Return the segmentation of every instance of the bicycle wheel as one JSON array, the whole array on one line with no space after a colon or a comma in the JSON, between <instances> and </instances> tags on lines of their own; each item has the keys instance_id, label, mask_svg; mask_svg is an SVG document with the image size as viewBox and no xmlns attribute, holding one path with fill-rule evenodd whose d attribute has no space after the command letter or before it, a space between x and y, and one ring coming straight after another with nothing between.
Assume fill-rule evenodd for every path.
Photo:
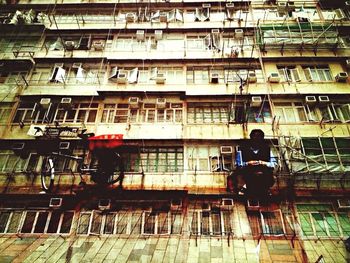
<instances>
[{"instance_id":1,"label":"bicycle wheel","mask_svg":"<svg viewBox=\"0 0 350 263\"><path fill-rule=\"evenodd\" d=\"M54 185L55 170L54 169L54 162L52 158L48 157L43 162L41 169L41 183L43 190L50 193Z\"/></svg>"},{"instance_id":2,"label":"bicycle wheel","mask_svg":"<svg viewBox=\"0 0 350 263\"><path fill-rule=\"evenodd\" d=\"M102 185L111 185L119 181L120 181L120 185L122 183L124 176L124 166L122 157L117 153L113 153L109 156L113 156L109 161L108 163L100 162L97 166L97 171L91 174L92 176L92 180L96 183ZM103 164L101 166L101 163L105 163Z\"/></svg>"}]
</instances>

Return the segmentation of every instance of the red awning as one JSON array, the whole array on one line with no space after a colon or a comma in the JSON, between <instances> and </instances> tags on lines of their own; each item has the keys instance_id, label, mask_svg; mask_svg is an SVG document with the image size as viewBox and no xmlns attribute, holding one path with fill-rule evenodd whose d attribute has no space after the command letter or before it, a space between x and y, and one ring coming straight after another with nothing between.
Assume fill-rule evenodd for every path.
<instances>
[{"instance_id":1,"label":"red awning","mask_svg":"<svg viewBox=\"0 0 350 263\"><path fill-rule=\"evenodd\" d=\"M123 134L108 134L106 135L102 135L90 137L88 140L89 140L89 148L92 152L95 149L110 149L118 147L122 145L123 143Z\"/></svg>"}]
</instances>

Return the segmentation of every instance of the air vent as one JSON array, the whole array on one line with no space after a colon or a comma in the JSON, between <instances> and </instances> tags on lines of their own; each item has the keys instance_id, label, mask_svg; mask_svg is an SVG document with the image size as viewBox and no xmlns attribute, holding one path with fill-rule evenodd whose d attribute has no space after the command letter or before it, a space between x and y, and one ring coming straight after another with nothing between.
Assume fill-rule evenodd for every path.
<instances>
[{"instance_id":1,"label":"air vent","mask_svg":"<svg viewBox=\"0 0 350 263\"><path fill-rule=\"evenodd\" d=\"M350 207L350 200L346 199L338 199L337 202L338 208L341 209L349 209Z\"/></svg>"},{"instance_id":2,"label":"air vent","mask_svg":"<svg viewBox=\"0 0 350 263\"><path fill-rule=\"evenodd\" d=\"M220 153L223 154L231 154L233 153L233 149L232 146L221 146L220 149Z\"/></svg>"},{"instance_id":3,"label":"air vent","mask_svg":"<svg viewBox=\"0 0 350 263\"><path fill-rule=\"evenodd\" d=\"M107 210L111 208L111 200L109 199L100 199L98 204L98 208L101 210Z\"/></svg>"},{"instance_id":4,"label":"air vent","mask_svg":"<svg viewBox=\"0 0 350 263\"><path fill-rule=\"evenodd\" d=\"M62 205L62 200L63 202L62 198L51 198L49 203L49 207L52 208L60 208Z\"/></svg>"},{"instance_id":5,"label":"air vent","mask_svg":"<svg viewBox=\"0 0 350 263\"><path fill-rule=\"evenodd\" d=\"M234 3L226 3L226 8L230 10L234 9L235 5L234 7Z\"/></svg>"},{"instance_id":6,"label":"air vent","mask_svg":"<svg viewBox=\"0 0 350 263\"><path fill-rule=\"evenodd\" d=\"M127 13L126 16L126 22L130 23L135 22L136 18L136 15L133 13Z\"/></svg>"},{"instance_id":7,"label":"air vent","mask_svg":"<svg viewBox=\"0 0 350 263\"><path fill-rule=\"evenodd\" d=\"M92 48L93 47L95 51L102 51L104 48L104 44L106 43L102 40L94 40L92 44Z\"/></svg>"},{"instance_id":8,"label":"air vent","mask_svg":"<svg viewBox=\"0 0 350 263\"><path fill-rule=\"evenodd\" d=\"M258 200L252 200L248 199L247 202L247 210L250 211L258 211L260 208L260 204Z\"/></svg>"},{"instance_id":9,"label":"air vent","mask_svg":"<svg viewBox=\"0 0 350 263\"><path fill-rule=\"evenodd\" d=\"M211 6L211 4L202 4L202 8L210 8Z\"/></svg>"}]
</instances>

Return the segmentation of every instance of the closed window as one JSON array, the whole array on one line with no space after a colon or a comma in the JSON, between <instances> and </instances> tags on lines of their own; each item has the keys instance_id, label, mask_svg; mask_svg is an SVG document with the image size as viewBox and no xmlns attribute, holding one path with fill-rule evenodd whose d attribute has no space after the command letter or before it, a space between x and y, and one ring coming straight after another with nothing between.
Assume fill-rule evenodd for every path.
<instances>
[{"instance_id":1,"label":"closed window","mask_svg":"<svg viewBox=\"0 0 350 263\"><path fill-rule=\"evenodd\" d=\"M328 66L303 66L303 69L306 80L310 81L321 82L328 81L332 81L333 79L330 70Z\"/></svg>"},{"instance_id":2,"label":"closed window","mask_svg":"<svg viewBox=\"0 0 350 263\"><path fill-rule=\"evenodd\" d=\"M307 111L302 103L295 102L291 102L293 103L274 103L274 107L275 115L280 123L287 123L304 122L308 121L307 115Z\"/></svg>"}]
</instances>

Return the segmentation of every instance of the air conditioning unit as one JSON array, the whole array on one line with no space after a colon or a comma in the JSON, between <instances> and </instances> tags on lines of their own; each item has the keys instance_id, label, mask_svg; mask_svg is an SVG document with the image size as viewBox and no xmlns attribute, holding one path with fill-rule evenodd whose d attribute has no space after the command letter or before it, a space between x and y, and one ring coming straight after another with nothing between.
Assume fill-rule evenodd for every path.
<instances>
[{"instance_id":1,"label":"air conditioning unit","mask_svg":"<svg viewBox=\"0 0 350 263\"><path fill-rule=\"evenodd\" d=\"M60 208L62 205L62 200L63 202L62 198L51 198L49 203L49 207L52 208Z\"/></svg>"},{"instance_id":2,"label":"air conditioning unit","mask_svg":"<svg viewBox=\"0 0 350 263\"><path fill-rule=\"evenodd\" d=\"M47 109L49 106L51 102L51 99L49 98L42 98L40 101L40 105L43 109Z\"/></svg>"},{"instance_id":3,"label":"air conditioning unit","mask_svg":"<svg viewBox=\"0 0 350 263\"><path fill-rule=\"evenodd\" d=\"M166 78L164 73L157 73L155 78L156 84L164 84L166 79Z\"/></svg>"},{"instance_id":4,"label":"air conditioning unit","mask_svg":"<svg viewBox=\"0 0 350 263\"><path fill-rule=\"evenodd\" d=\"M240 39L242 39L244 37L244 33L243 29L235 29L235 38Z\"/></svg>"},{"instance_id":5,"label":"air conditioning unit","mask_svg":"<svg viewBox=\"0 0 350 263\"><path fill-rule=\"evenodd\" d=\"M305 103L308 104L313 104L317 102L316 97L317 96L306 96L305 99Z\"/></svg>"},{"instance_id":6,"label":"air conditioning unit","mask_svg":"<svg viewBox=\"0 0 350 263\"><path fill-rule=\"evenodd\" d=\"M220 34L220 30L218 29L212 29L211 32L213 35L219 35Z\"/></svg>"},{"instance_id":7,"label":"air conditioning unit","mask_svg":"<svg viewBox=\"0 0 350 263\"><path fill-rule=\"evenodd\" d=\"M159 21L163 23L166 23L168 20L168 14L165 12L161 12L159 16Z\"/></svg>"},{"instance_id":8,"label":"air conditioning unit","mask_svg":"<svg viewBox=\"0 0 350 263\"><path fill-rule=\"evenodd\" d=\"M140 100L138 97L130 97L129 100L129 108L134 109L138 109L140 106L141 101Z\"/></svg>"},{"instance_id":9,"label":"air conditioning unit","mask_svg":"<svg viewBox=\"0 0 350 263\"><path fill-rule=\"evenodd\" d=\"M234 3L226 3L226 8L230 10L234 9Z\"/></svg>"},{"instance_id":10,"label":"air conditioning unit","mask_svg":"<svg viewBox=\"0 0 350 263\"><path fill-rule=\"evenodd\" d=\"M344 20L347 19L346 15L342 9L338 8L339 9L335 9L334 11L336 15L336 18L340 20Z\"/></svg>"},{"instance_id":11,"label":"air conditioning unit","mask_svg":"<svg viewBox=\"0 0 350 263\"><path fill-rule=\"evenodd\" d=\"M126 22L130 23L135 22L136 18L136 15L133 13L127 13L126 16Z\"/></svg>"},{"instance_id":12,"label":"air conditioning unit","mask_svg":"<svg viewBox=\"0 0 350 263\"><path fill-rule=\"evenodd\" d=\"M294 2L287 2L287 5L288 11L292 11L295 10L296 7Z\"/></svg>"},{"instance_id":13,"label":"air conditioning unit","mask_svg":"<svg viewBox=\"0 0 350 263\"><path fill-rule=\"evenodd\" d=\"M136 33L136 39L139 41L143 41L145 38L145 34L144 30L137 30Z\"/></svg>"},{"instance_id":14,"label":"air conditioning unit","mask_svg":"<svg viewBox=\"0 0 350 263\"><path fill-rule=\"evenodd\" d=\"M105 42L101 40L95 40L94 42L93 40L92 47L93 47L95 51L101 51L105 48L104 47Z\"/></svg>"},{"instance_id":15,"label":"air conditioning unit","mask_svg":"<svg viewBox=\"0 0 350 263\"><path fill-rule=\"evenodd\" d=\"M155 30L155 40L161 40L163 37L163 31L161 30Z\"/></svg>"},{"instance_id":16,"label":"air conditioning unit","mask_svg":"<svg viewBox=\"0 0 350 263\"><path fill-rule=\"evenodd\" d=\"M214 83L215 84L219 83L219 74L217 73L211 73L210 76L210 83Z\"/></svg>"},{"instance_id":17,"label":"air conditioning unit","mask_svg":"<svg viewBox=\"0 0 350 263\"><path fill-rule=\"evenodd\" d=\"M73 41L65 41L65 49L69 51L73 50L75 47L75 42Z\"/></svg>"},{"instance_id":18,"label":"air conditioning unit","mask_svg":"<svg viewBox=\"0 0 350 263\"><path fill-rule=\"evenodd\" d=\"M319 96L318 98L320 103L329 103L330 101L330 100L328 96Z\"/></svg>"},{"instance_id":19,"label":"air conditioning unit","mask_svg":"<svg viewBox=\"0 0 350 263\"><path fill-rule=\"evenodd\" d=\"M164 98L157 98L156 101L156 106L158 109L162 109L166 108L166 99Z\"/></svg>"},{"instance_id":20,"label":"air conditioning unit","mask_svg":"<svg viewBox=\"0 0 350 263\"><path fill-rule=\"evenodd\" d=\"M101 210L109 210L111 207L111 200L109 199L100 199L98 203L98 208Z\"/></svg>"},{"instance_id":21,"label":"air conditioning unit","mask_svg":"<svg viewBox=\"0 0 350 263\"><path fill-rule=\"evenodd\" d=\"M68 97L65 97L61 99L60 106L62 106L64 108L70 108L72 105L72 98Z\"/></svg>"},{"instance_id":22,"label":"air conditioning unit","mask_svg":"<svg viewBox=\"0 0 350 263\"><path fill-rule=\"evenodd\" d=\"M277 5L277 11L279 12L283 12L287 11L287 2L279 2Z\"/></svg>"},{"instance_id":23,"label":"air conditioning unit","mask_svg":"<svg viewBox=\"0 0 350 263\"><path fill-rule=\"evenodd\" d=\"M346 199L338 199L337 202L338 208L341 209L349 209L350 207L350 200Z\"/></svg>"},{"instance_id":24,"label":"air conditioning unit","mask_svg":"<svg viewBox=\"0 0 350 263\"><path fill-rule=\"evenodd\" d=\"M272 83L279 83L280 81L280 77L279 73L275 72L273 72L273 74L272 72L268 78L269 82Z\"/></svg>"},{"instance_id":25,"label":"air conditioning unit","mask_svg":"<svg viewBox=\"0 0 350 263\"><path fill-rule=\"evenodd\" d=\"M77 69L82 67L82 63L73 63L72 68L73 68Z\"/></svg>"},{"instance_id":26,"label":"air conditioning unit","mask_svg":"<svg viewBox=\"0 0 350 263\"><path fill-rule=\"evenodd\" d=\"M335 78L337 82L346 82L348 78L348 73L346 72L341 72L337 74Z\"/></svg>"},{"instance_id":27,"label":"air conditioning unit","mask_svg":"<svg viewBox=\"0 0 350 263\"><path fill-rule=\"evenodd\" d=\"M260 208L260 204L258 200L252 200L248 199L247 202L247 210L250 211L258 211Z\"/></svg>"},{"instance_id":28,"label":"air conditioning unit","mask_svg":"<svg viewBox=\"0 0 350 263\"><path fill-rule=\"evenodd\" d=\"M60 142L59 145L59 150L69 150L70 148L70 142Z\"/></svg>"},{"instance_id":29,"label":"air conditioning unit","mask_svg":"<svg viewBox=\"0 0 350 263\"><path fill-rule=\"evenodd\" d=\"M347 59L346 62L346 66L349 70L350 66L350 59Z\"/></svg>"},{"instance_id":30,"label":"air conditioning unit","mask_svg":"<svg viewBox=\"0 0 350 263\"><path fill-rule=\"evenodd\" d=\"M173 210L177 210L182 209L182 200L180 199L172 199L170 205L170 209Z\"/></svg>"},{"instance_id":31,"label":"air conditioning unit","mask_svg":"<svg viewBox=\"0 0 350 263\"><path fill-rule=\"evenodd\" d=\"M257 82L257 77L255 72L249 72L248 75L248 81L249 83L253 83Z\"/></svg>"},{"instance_id":32,"label":"air conditioning unit","mask_svg":"<svg viewBox=\"0 0 350 263\"><path fill-rule=\"evenodd\" d=\"M251 107L260 107L262 103L262 99L261 96L252 96L250 104Z\"/></svg>"},{"instance_id":33,"label":"air conditioning unit","mask_svg":"<svg viewBox=\"0 0 350 263\"><path fill-rule=\"evenodd\" d=\"M210 8L211 6L211 4L202 4L202 8Z\"/></svg>"},{"instance_id":34,"label":"air conditioning unit","mask_svg":"<svg viewBox=\"0 0 350 263\"><path fill-rule=\"evenodd\" d=\"M234 202L233 203L233 199L229 198L222 198L221 203L222 206L233 206Z\"/></svg>"},{"instance_id":35,"label":"air conditioning unit","mask_svg":"<svg viewBox=\"0 0 350 263\"><path fill-rule=\"evenodd\" d=\"M128 73L127 71L123 70L119 70L117 77L117 83L120 84L125 84L127 83Z\"/></svg>"},{"instance_id":36,"label":"air conditioning unit","mask_svg":"<svg viewBox=\"0 0 350 263\"><path fill-rule=\"evenodd\" d=\"M233 149L232 146L221 146L220 149L220 153L223 154L231 154L233 153Z\"/></svg>"}]
</instances>

